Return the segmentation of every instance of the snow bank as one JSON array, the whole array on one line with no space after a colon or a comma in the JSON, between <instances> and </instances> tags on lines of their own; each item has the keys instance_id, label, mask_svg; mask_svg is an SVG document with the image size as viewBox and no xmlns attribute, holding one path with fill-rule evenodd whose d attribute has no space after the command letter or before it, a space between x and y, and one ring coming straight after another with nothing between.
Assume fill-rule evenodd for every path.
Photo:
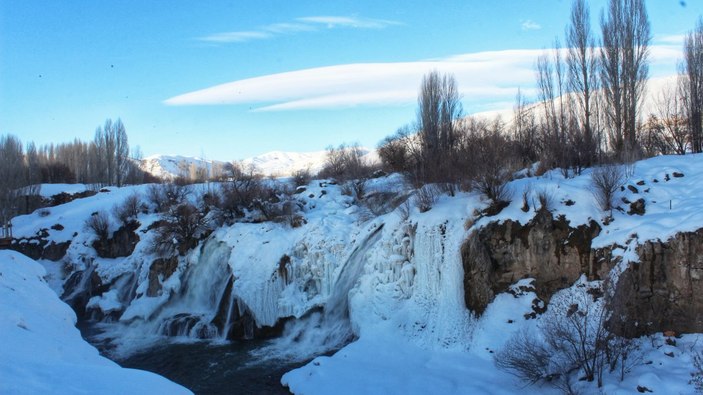
<instances>
[{"instance_id":1,"label":"snow bank","mask_svg":"<svg viewBox=\"0 0 703 395\"><path fill-rule=\"evenodd\" d=\"M72 310L58 298L42 279L45 272L41 265L19 253L0 250L0 334L0 394L40 394L44 393L61 394L152 394L157 393L186 394L190 391L158 375L144 371L121 368L115 363L99 355L98 351L83 340L75 326L76 317Z\"/></svg>"}]
</instances>

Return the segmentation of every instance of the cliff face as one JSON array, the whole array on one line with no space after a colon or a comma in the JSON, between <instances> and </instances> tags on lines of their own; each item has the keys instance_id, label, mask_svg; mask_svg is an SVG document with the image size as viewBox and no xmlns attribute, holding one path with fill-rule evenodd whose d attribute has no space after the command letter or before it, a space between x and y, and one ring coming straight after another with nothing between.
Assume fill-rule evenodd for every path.
<instances>
[{"instance_id":1,"label":"cliff face","mask_svg":"<svg viewBox=\"0 0 703 395\"><path fill-rule=\"evenodd\" d=\"M614 258L610 248L591 249L591 241L600 234L601 227L595 222L574 228L562 217L554 218L550 212L541 211L526 225L511 221L493 222L471 234L462 247L462 258L464 269L465 302L467 307L478 314L482 313L497 293L505 292L510 285L523 278L534 278L535 292L546 303L556 291L571 286L583 273L591 280L605 279L620 258ZM703 331L703 228L695 232L679 233L667 241L646 241L636 248L639 262L630 263L615 285L611 307L617 315L625 318L625 322L612 329L630 337L667 330L690 333Z\"/></svg>"},{"instance_id":2,"label":"cliff face","mask_svg":"<svg viewBox=\"0 0 703 395\"><path fill-rule=\"evenodd\" d=\"M583 272L591 279L600 279L604 272L591 250L591 240L600 233L600 226L594 222L574 228L569 226L569 222L562 217L554 218L550 211L540 210L530 222L524 225L514 221L493 222L471 234L462 247L461 251L464 270L465 301L468 308L480 315L498 292L505 292L510 285L524 278L535 278L534 286L539 297L546 301L555 291L571 286Z\"/></svg>"},{"instance_id":3,"label":"cliff face","mask_svg":"<svg viewBox=\"0 0 703 395\"><path fill-rule=\"evenodd\" d=\"M703 229L693 232L679 233L667 241L648 241L637 247L640 262L631 264L627 270L621 275L616 288L615 299L621 312L634 324L629 327L629 335L638 336L649 333L668 330L686 333L703 332Z\"/></svg>"}]
</instances>

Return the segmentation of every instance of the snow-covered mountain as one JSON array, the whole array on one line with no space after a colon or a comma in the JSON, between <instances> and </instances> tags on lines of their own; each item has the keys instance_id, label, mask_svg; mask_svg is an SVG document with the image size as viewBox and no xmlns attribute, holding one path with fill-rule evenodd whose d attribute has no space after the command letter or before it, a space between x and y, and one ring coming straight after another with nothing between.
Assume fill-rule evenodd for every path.
<instances>
[{"instance_id":1,"label":"snow-covered mountain","mask_svg":"<svg viewBox=\"0 0 703 395\"><path fill-rule=\"evenodd\" d=\"M326 158L327 150L310 152L296 152L274 151L241 160L241 164L246 167L253 165L263 176L285 177L289 176L300 170L309 170L312 174L316 174L323 168ZM188 176L191 168L204 168L211 173L223 168L226 162L184 156L164 155L154 155L141 160L141 169L163 179L173 179L179 176ZM362 148L363 159L369 163L378 163L379 159L375 150Z\"/></svg>"},{"instance_id":2,"label":"snow-covered mountain","mask_svg":"<svg viewBox=\"0 0 703 395\"><path fill-rule=\"evenodd\" d=\"M222 168L225 164L225 162L204 159L196 157L191 157L175 155L152 155L142 160L140 166L142 170L162 179L171 180L179 176L188 177L192 168L207 169L208 172L212 172L213 168Z\"/></svg>"}]
</instances>

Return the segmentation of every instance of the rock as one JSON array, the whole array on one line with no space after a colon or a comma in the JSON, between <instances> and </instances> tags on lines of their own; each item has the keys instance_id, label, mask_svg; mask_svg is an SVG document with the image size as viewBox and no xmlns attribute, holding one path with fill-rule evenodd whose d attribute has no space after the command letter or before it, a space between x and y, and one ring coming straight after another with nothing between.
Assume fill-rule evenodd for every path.
<instances>
[{"instance_id":1,"label":"rock","mask_svg":"<svg viewBox=\"0 0 703 395\"><path fill-rule=\"evenodd\" d=\"M645 200L641 198L636 201L631 203L630 208L628 212L629 215L639 215L641 216L645 214Z\"/></svg>"},{"instance_id":2,"label":"rock","mask_svg":"<svg viewBox=\"0 0 703 395\"><path fill-rule=\"evenodd\" d=\"M49 242L45 239L49 234L43 234L35 237L29 238L14 239L12 243L9 246L10 249L17 251L35 260L44 259L55 261L62 260L65 254L72 241L68 241L57 243L53 241Z\"/></svg>"},{"instance_id":3,"label":"rock","mask_svg":"<svg viewBox=\"0 0 703 395\"><path fill-rule=\"evenodd\" d=\"M106 258L110 258L125 257L131 255L140 239L138 235L134 232L139 228L140 224L136 221L132 221L126 225L121 227L115 232L113 233L112 237L106 240L102 239L95 240L92 246L96 251L99 257Z\"/></svg>"},{"instance_id":4,"label":"rock","mask_svg":"<svg viewBox=\"0 0 703 395\"><path fill-rule=\"evenodd\" d=\"M148 281L149 285L147 291L147 296L151 297L158 296L162 288L162 282L169 278L174 273L178 266L179 261L177 255L169 258L160 258L153 261L149 271Z\"/></svg>"},{"instance_id":5,"label":"rock","mask_svg":"<svg viewBox=\"0 0 703 395\"><path fill-rule=\"evenodd\" d=\"M571 286L581 273L585 273L592 279L601 278L602 274L591 252L591 240L600 233L600 226L594 222L573 229L563 217L554 219L552 214L546 210L540 210L532 220L524 226L517 222L507 220L501 223L493 222L471 234L462 247L462 257L464 272L465 303L468 308L478 314L482 313L498 292L505 292L510 285L523 278L534 278L535 291L540 299L546 301L558 290Z\"/></svg>"},{"instance_id":6,"label":"rock","mask_svg":"<svg viewBox=\"0 0 703 395\"><path fill-rule=\"evenodd\" d=\"M632 185L628 185L627 188L629 190L633 193L639 193L638 189L634 186Z\"/></svg>"},{"instance_id":7,"label":"rock","mask_svg":"<svg viewBox=\"0 0 703 395\"><path fill-rule=\"evenodd\" d=\"M648 241L636 248L641 262L632 264L621 275L617 285L614 300L623 302L615 306L617 313L629 318L629 336L639 336L667 330L677 333L703 333L703 228L695 232L680 233L666 241Z\"/></svg>"}]
</instances>

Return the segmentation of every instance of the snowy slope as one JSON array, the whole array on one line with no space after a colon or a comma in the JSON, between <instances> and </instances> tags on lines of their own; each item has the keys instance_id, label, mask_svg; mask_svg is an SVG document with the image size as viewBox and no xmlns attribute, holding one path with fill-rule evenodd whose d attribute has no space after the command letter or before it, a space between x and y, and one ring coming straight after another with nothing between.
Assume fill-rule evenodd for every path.
<instances>
[{"instance_id":1,"label":"snowy slope","mask_svg":"<svg viewBox=\"0 0 703 395\"><path fill-rule=\"evenodd\" d=\"M265 176L284 177L290 176L298 170L310 170L311 174L316 174L324 167L327 151L299 152L272 151L267 153L242 160L241 164L246 167L253 165L257 171ZM166 179L171 179L186 174L191 165L201 168L211 169L224 166L225 162L182 156L154 155L142 160L140 167L155 176ZM363 159L369 163L374 164L379 162L376 150L362 149L364 153Z\"/></svg>"},{"instance_id":2,"label":"snowy slope","mask_svg":"<svg viewBox=\"0 0 703 395\"><path fill-rule=\"evenodd\" d=\"M655 157L635 164L626 185L636 186L637 192L625 188L615 199L646 200L645 215L627 215L627 204L612 212L612 220L606 225L603 220L608 214L599 209L590 191L590 169L575 178L565 178L557 171L509 183L514 201L497 216L478 219L474 215L489 203L476 193L460 193L453 197L442 195L431 211L422 214L412 205L407 216L399 210L378 217L343 194L338 186L318 181L311 182L296 198L302 205L306 224L294 229L282 223L239 223L216 230L207 243L183 259L158 296L145 296L149 263L153 260L148 251L149 233L145 233L131 258L97 259L89 246L92 236L84 231L82 223L97 209L110 207L134 192L144 194L144 187L121 188L50 209L48 216L36 214L15 218L15 230L29 236L46 227L52 240L68 240L74 232L78 233L66 259L92 261L105 284L130 272L137 274L137 297L132 300L115 300L116 292L93 298L92 303L109 311L117 303L124 312L121 323L114 324L126 337L126 342L158 335L159 321L168 319L168 314L187 312L207 316L208 300L196 292L213 292L208 282L199 284L200 291L177 296L181 284L199 276L205 280L229 271L237 278L232 291L261 324L270 325L280 317L301 317L311 308L339 301L336 292L346 268L361 261L361 271L347 295L352 328L359 339L331 357L319 357L314 362L283 377L294 393L329 393L330 386L349 388L349 393L428 393L435 386L444 393L544 393L551 389L539 387L524 388L510 376L494 369L491 351L500 349L511 333L537 324L523 319L535 294L527 294L520 298L500 294L479 320L464 308L463 277L459 247L471 231L492 221L510 219L526 223L535 215L538 192L545 190L553 196L553 215L564 215L573 227L594 219L603 229L593 242L594 248L616 244L623 247L614 252L624 257L622 268L635 258L634 246L647 240L669 238L676 233L703 228L703 155ZM691 352L696 337L684 337L674 351L680 358L661 357L665 347L645 347L645 352L655 364L642 367L622 383L611 377L606 380L610 393L632 393L637 383L669 393L689 393L694 389L685 382L691 370ZM302 321L280 340L281 347L266 351L316 354L318 345L303 335L305 349L291 349L302 337L289 335L307 333L323 338L335 330L323 319ZM407 188L397 176L369 180L368 193L380 191L407 192ZM140 216L140 233L158 218L153 214ZM281 277L279 265L285 255L289 258L286 281ZM527 189L531 210L522 212L521 194ZM62 232L50 228L57 222L67 227ZM382 225L379 238L367 243ZM50 269L62 264L41 262ZM60 270L49 270L59 277Z\"/></svg>"},{"instance_id":3,"label":"snowy slope","mask_svg":"<svg viewBox=\"0 0 703 395\"><path fill-rule=\"evenodd\" d=\"M210 174L214 168L221 167L226 163L220 161L203 159L196 157L190 157L174 155L153 155L142 160L140 164L141 169L157 177L167 180L171 180L177 177L182 176L188 177L191 167L202 168L206 169Z\"/></svg>"},{"instance_id":4,"label":"snowy slope","mask_svg":"<svg viewBox=\"0 0 703 395\"><path fill-rule=\"evenodd\" d=\"M76 318L69 306L60 301L56 295L41 278L46 274L42 266L21 254L10 251L0 251L0 334L0 394L153 394L157 393L186 394L190 391L158 375L144 371L121 368L115 363L99 355L97 350L83 340L75 326Z\"/></svg>"}]
</instances>

